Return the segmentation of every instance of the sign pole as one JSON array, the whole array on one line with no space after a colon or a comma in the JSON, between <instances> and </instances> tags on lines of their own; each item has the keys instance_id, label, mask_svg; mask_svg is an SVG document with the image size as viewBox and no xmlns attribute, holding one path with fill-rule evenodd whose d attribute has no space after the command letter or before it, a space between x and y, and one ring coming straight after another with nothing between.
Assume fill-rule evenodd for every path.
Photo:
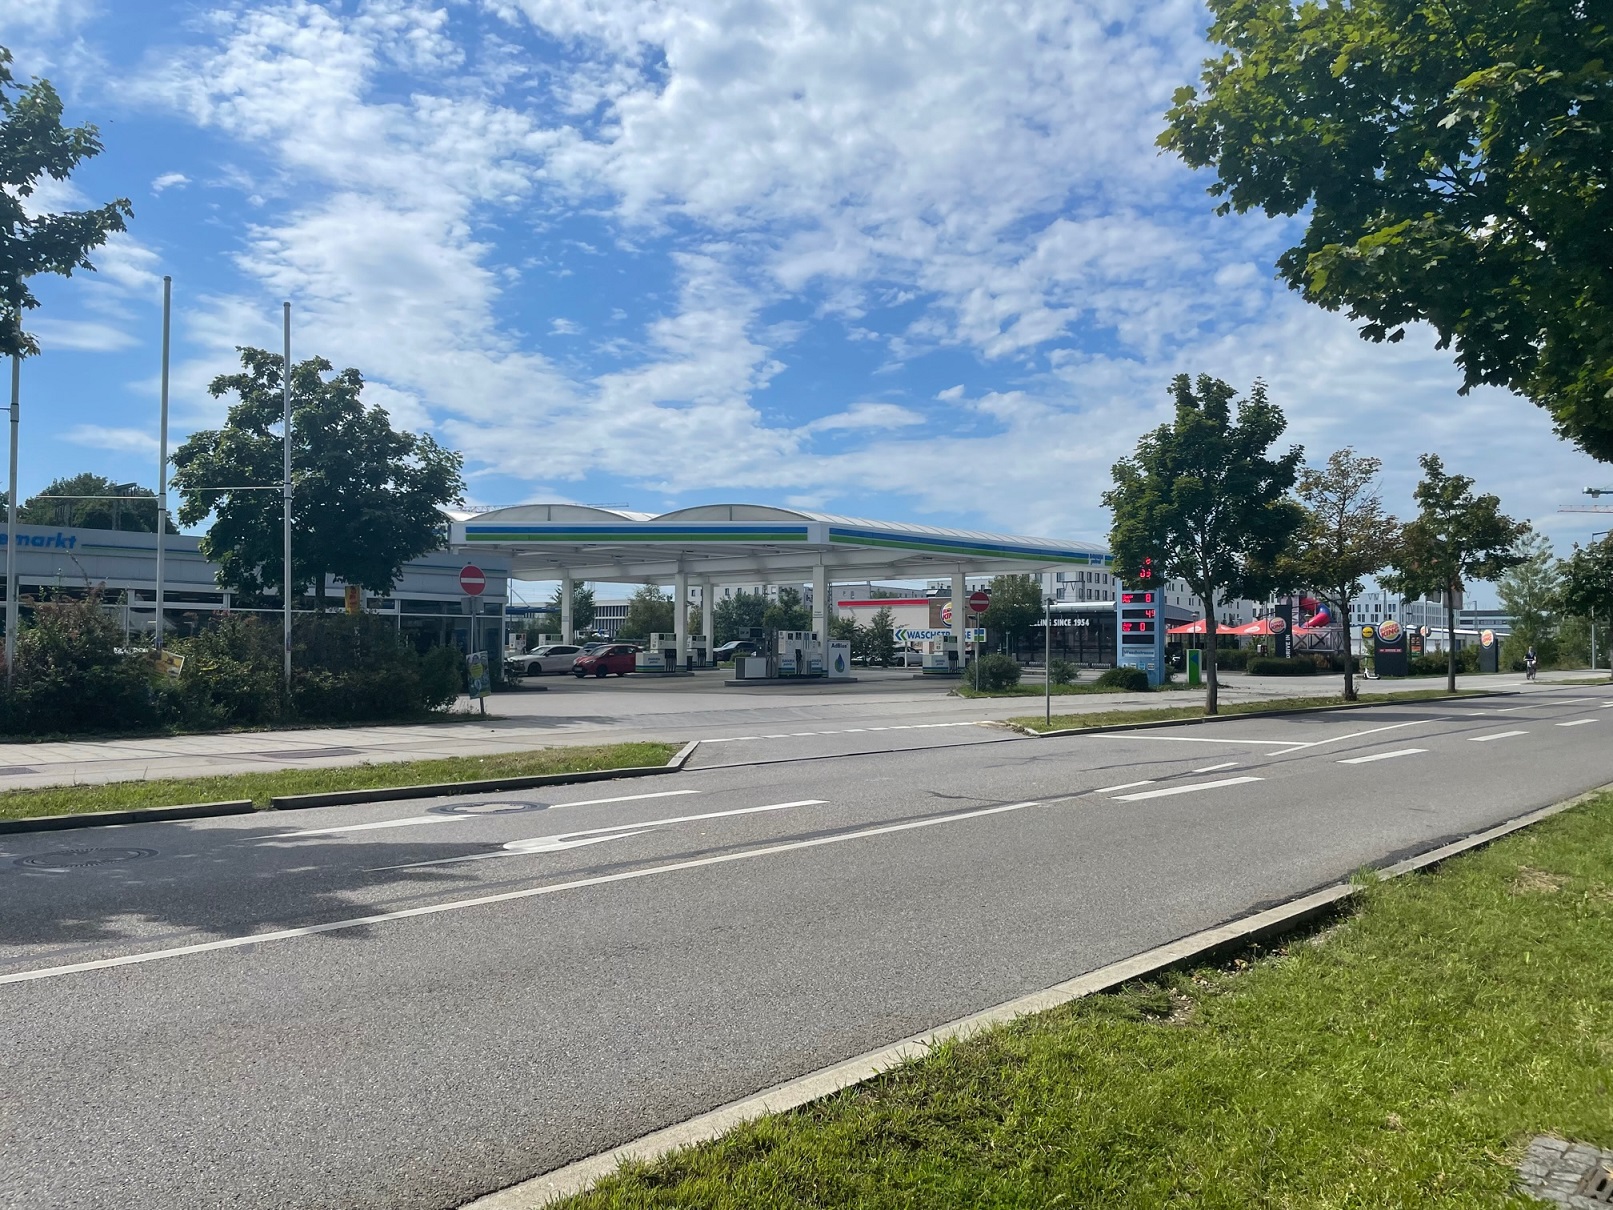
<instances>
[{"instance_id":1,"label":"sign pole","mask_svg":"<svg viewBox=\"0 0 1613 1210\"><path fill-rule=\"evenodd\" d=\"M1045 725L1050 726L1051 720L1051 609L1054 598L1050 595L1045 600L1044 637L1045 641L1044 656L1044 687Z\"/></svg>"},{"instance_id":2,"label":"sign pole","mask_svg":"<svg viewBox=\"0 0 1613 1210\"><path fill-rule=\"evenodd\" d=\"M282 367L284 412L283 423L283 672L286 692L290 695L292 683L292 462L292 414L291 303L283 303L283 360Z\"/></svg>"},{"instance_id":3,"label":"sign pole","mask_svg":"<svg viewBox=\"0 0 1613 1210\"><path fill-rule=\"evenodd\" d=\"M7 517L5 646L6 680L8 692L12 686L14 675L16 632L18 627L18 590L15 562L16 537L18 448L20 409L20 354L13 354L11 370L9 483ZM21 332L19 319L18 334L20 339Z\"/></svg>"},{"instance_id":4,"label":"sign pole","mask_svg":"<svg viewBox=\"0 0 1613 1210\"><path fill-rule=\"evenodd\" d=\"M164 562L167 515L167 488L170 352L171 276L165 275L163 279L163 303L161 340L159 469L155 582L155 602L156 624L154 644L159 655L164 649Z\"/></svg>"}]
</instances>

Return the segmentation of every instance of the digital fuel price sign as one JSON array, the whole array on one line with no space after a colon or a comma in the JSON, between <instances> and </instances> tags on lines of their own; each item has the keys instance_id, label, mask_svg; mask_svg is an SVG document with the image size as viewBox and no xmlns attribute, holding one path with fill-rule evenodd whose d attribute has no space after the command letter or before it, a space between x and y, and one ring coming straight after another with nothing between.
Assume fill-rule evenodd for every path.
<instances>
[{"instance_id":1,"label":"digital fuel price sign","mask_svg":"<svg viewBox=\"0 0 1613 1210\"><path fill-rule=\"evenodd\" d=\"M1164 673L1164 631L1161 594L1155 587L1124 589L1117 593L1117 665L1140 668L1147 673L1151 684L1156 685L1162 681ZM1152 561L1145 561L1146 583L1153 575Z\"/></svg>"}]
</instances>

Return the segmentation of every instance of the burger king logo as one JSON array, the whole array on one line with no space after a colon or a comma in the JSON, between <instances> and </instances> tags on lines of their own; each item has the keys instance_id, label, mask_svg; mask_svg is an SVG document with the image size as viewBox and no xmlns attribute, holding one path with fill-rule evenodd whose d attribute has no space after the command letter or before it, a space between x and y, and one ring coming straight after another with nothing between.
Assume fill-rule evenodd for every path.
<instances>
[{"instance_id":1,"label":"burger king logo","mask_svg":"<svg viewBox=\"0 0 1613 1210\"><path fill-rule=\"evenodd\" d=\"M1269 626L1270 631L1274 634L1280 633L1287 628L1287 624L1284 618L1278 617L1274 617L1270 619Z\"/></svg>"},{"instance_id":2,"label":"burger king logo","mask_svg":"<svg viewBox=\"0 0 1613 1210\"><path fill-rule=\"evenodd\" d=\"M1379 626L1378 633L1379 637L1387 643L1394 643L1400 636L1402 631L1401 624L1391 618L1382 622Z\"/></svg>"},{"instance_id":3,"label":"burger king logo","mask_svg":"<svg viewBox=\"0 0 1613 1210\"><path fill-rule=\"evenodd\" d=\"M1493 630L1487 629L1482 631L1480 637L1481 645L1486 648L1493 647L1495 640L1495 636Z\"/></svg>"}]
</instances>

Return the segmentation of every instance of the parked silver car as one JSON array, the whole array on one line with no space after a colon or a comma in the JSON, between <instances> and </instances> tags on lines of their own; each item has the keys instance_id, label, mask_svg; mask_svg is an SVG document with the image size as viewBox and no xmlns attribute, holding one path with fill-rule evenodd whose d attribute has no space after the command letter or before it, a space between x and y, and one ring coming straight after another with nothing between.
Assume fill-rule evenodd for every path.
<instances>
[{"instance_id":1,"label":"parked silver car","mask_svg":"<svg viewBox=\"0 0 1613 1210\"><path fill-rule=\"evenodd\" d=\"M515 677L570 673L575 659L584 651L581 646L570 644L554 644L537 648L532 652L507 657L505 662L506 676Z\"/></svg>"}]
</instances>

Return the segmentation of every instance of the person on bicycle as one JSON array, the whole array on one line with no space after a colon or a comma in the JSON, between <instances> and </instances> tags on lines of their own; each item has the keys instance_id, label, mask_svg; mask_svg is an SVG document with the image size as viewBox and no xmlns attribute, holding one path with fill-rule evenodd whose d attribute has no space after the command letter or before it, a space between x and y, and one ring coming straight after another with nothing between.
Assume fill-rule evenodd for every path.
<instances>
[{"instance_id":1,"label":"person on bicycle","mask_svg":"<svg viewBox=\"0 0 1613 1210\"><path fill-rule=\"evenodd\" d=\"M1536 675L1538 664L1538 658L1535 649L1532 644L1527 649L1525 658L1526 670L1526 679L1533 681L1536 679Z\"/></svg>"}]
</instances>

